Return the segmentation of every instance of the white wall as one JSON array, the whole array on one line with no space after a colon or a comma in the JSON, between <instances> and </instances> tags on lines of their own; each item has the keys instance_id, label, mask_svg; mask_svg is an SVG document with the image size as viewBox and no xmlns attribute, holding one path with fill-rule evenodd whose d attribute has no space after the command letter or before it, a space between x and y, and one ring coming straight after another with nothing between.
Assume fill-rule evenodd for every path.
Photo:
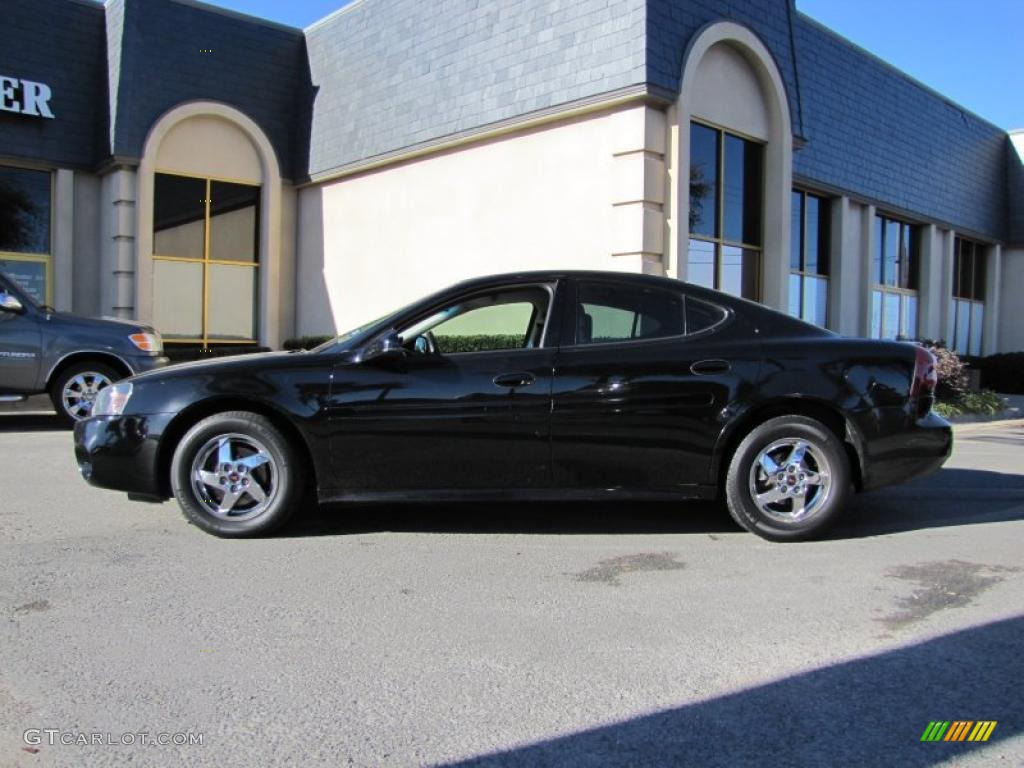
<instances>
[{"instance_id":1,"label":"white wall","mask_svg":"<svg viewBox=\"0 0 1024 768\"><path fill-rule=\"evenodd\" d=\"M627 205L625 187L635 183L631 175L647 173L643 165L616 161L631 141L643 152L648 111L643 105L579 118L300 190L299 209L296 333L303 334L329 333L357 326L435 290L468 277L519 270L570 268L640 271L645 268L643 217L613 216L613 205ZM630 226L638 231L615 232Z\"/></svg>"},{"instance_id":2,"label":"white wall","mask_svg":"<svg viewBox=\"0 0 1024 768\"><path fill-rule=\"evenodd\" d=\"M722 42L711 46L698 63L690 103L692 116L764 141L770 140L770 111L757 75L744 55L730 43Z\"/></svg>"}]
</instances>

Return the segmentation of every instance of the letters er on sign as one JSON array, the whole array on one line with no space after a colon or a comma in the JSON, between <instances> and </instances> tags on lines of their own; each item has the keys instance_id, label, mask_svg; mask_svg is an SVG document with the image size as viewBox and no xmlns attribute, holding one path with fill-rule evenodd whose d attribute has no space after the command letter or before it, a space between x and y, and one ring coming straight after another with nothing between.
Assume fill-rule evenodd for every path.
<instances>
[{"instance_id":1,"label":"letters er on sign","mask_svg":"<svg viewBox=\"0 0 1024 768\"><path fill-rule=\"evenodd\" d=\"M52 96L52 92L49 86L43 83L26 80L0 75L0 111L13 112L28 115L53 119L55 117L49 106L49 101Z\"/></svg>"}]
</instances>

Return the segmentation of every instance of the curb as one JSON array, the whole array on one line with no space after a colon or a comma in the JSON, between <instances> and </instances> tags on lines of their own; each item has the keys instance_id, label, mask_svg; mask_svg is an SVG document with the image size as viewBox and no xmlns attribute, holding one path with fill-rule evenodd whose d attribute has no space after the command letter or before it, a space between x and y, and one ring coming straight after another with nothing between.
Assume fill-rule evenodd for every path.
<instances>
[{"instance_id":1,"label":"curb","mask_svg":"<svg viewBox=\"0 0 1024 768\"><path fill-rule=\"evenodd\" d=\"M1008 429L1018 427L1024 428L1024 418L1015 418L1011 419L995 419L987 421L979 421L956 423L952 423L955 433L978 431L994 428L999 429Z\"/></svg>"}]
</instances>

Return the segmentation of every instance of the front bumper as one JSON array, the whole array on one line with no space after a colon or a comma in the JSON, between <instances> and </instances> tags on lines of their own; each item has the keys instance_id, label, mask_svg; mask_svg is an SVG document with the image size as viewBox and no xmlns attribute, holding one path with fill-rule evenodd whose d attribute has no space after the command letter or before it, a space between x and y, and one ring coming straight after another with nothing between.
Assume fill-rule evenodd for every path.
<instances>
[{"instance_id":1,"label":"front bumper","mask_svg":"<svg viewBox=\"0 0 1024 768\"><path fill-rule=\"evenodd\" d=\"M158 356L148 355L138 355L127 358L125 361L131 369L133 375L165 367L170 363L170 359L166 356L162 355Z\"/></svg>"},{"instance_id":2,"label":"front bumper","mask_svg":"<svg viewBox=\"0 0 1024 768\"><path fill-rule=\"evenodd\" d=\"M935 412L929 412L925 417L907 422L908 418L905 411L894 409L878 409L872 413L873 429L862 429L862 434L866 433L876 435L867 441L863 448L863 490L869 490L888 485L905 482L932 473L941 467L950 456L953 445L953 431L951 425Z\"/></svg>"},{"instance_id":3,"label":"front bumper","mask_svg":"<svg viewBox=\"0 0 1024 768\"><path fill-rule=\"evenodd\" d=\"M92 485L103 488L122 491L135 495L166 498L168 494L166 478L161 477L160 467L162 458L159 452L159 438L175 414L155 414L150 415L96 416L76 423L74 430L74 450L81 474Z\"/></svg>"}]
</instances>

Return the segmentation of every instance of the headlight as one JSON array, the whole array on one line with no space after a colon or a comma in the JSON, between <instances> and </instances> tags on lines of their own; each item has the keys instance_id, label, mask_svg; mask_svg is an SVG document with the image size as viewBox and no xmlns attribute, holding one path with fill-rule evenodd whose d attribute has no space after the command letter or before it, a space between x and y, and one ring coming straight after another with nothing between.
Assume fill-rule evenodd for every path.
<instances>
[{"instance_id":1,"label":"headlight","mask_svg":"<svg viewBox=\"0 0 1024 768\"><path fill-rule=\"evenodd\" d=\"M96 416L117 416L122 414L132 393L133 385L129 382L122 381L110 385L100 390L95 399L92 414Z\"/></svg>"},{"instance_id":2,"label":"headlight","mask_svg":"<svg viewBox=\"0 0 1024 768\"><path fill-rule=\"evenodd\" d=\"M129 336L130 341L141 351L157 354L162 353L162 339L159 333L153 332L139 332Z\"/></svg>"}]
</instances>

